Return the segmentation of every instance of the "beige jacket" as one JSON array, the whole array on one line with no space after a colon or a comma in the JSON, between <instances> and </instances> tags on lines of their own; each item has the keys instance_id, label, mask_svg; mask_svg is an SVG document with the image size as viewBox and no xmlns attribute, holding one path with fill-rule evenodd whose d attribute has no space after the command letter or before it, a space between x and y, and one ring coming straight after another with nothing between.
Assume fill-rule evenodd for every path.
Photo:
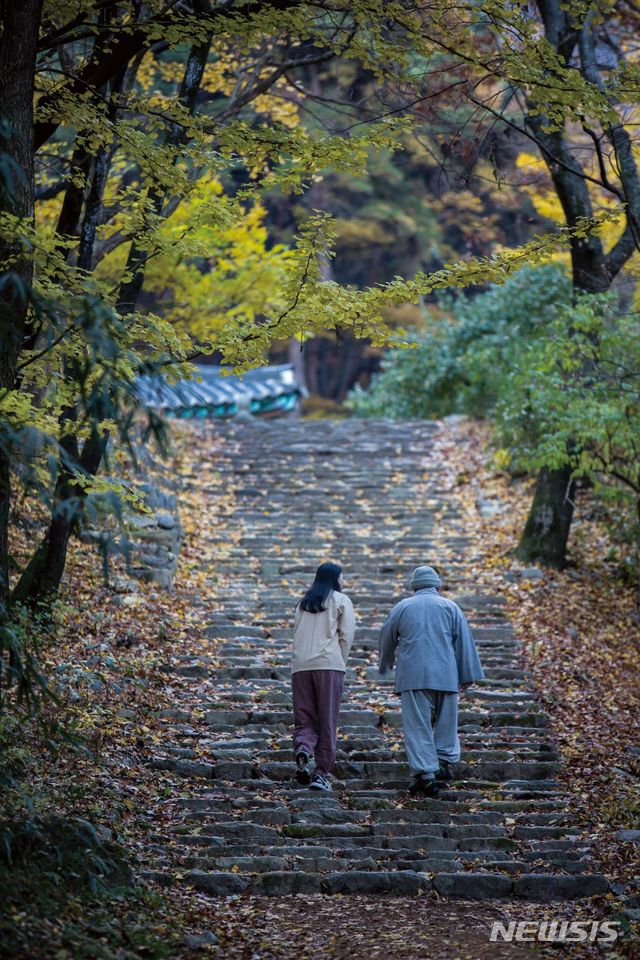
<instances>
[{"instance_id":1,"label":"beige jacket","mask_svg":"<svg viewBox=\"0 0 640 960\"><path fill-rule=\"evenodd\" d=\"M353 642L355 629L355 617L352 603L348 596L338 591L332 591L326 602L326 609L316 614L302 611L298 605L295 612L291 673L314 670L335 670L346 672L346 664L351 646Z\"/></svg>"}]
</instances>

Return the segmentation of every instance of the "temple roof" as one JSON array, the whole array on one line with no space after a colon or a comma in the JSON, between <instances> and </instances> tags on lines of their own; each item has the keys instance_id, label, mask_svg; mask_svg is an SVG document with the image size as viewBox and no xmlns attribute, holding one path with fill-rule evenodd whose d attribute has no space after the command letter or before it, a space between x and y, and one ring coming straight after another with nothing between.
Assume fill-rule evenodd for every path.
<instances>
[{"instance_id":1,"label":"temple roof","mask_svg":"<svg viewBox=\"0 0 640 960\"><path fill-rule=\"evenodd\" d=\"M242 412L260 415L278 416L296 410L303 390L297 380L292 365L284 364L250 370L241 375L228 374L225 367L199 365L197 377L170 383L162 376L158 375L137 377L136 391L142 404L170 416L185 418L226 417Z\"/></svg>"}]
</instances>

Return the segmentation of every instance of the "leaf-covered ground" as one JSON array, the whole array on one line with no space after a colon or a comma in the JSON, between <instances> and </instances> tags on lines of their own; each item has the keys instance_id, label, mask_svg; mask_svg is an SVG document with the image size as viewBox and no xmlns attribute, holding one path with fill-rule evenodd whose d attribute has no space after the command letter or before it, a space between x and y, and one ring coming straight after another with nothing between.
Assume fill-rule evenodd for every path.
<instances>
[{"instance_id":1,"label":"leaf-covered ground","mask_svg":"<svg viewBox=\"0 0 640 960\"><path fill-rule=\"evenodd\" d=\"M514 626L524 644L531 672L540 696L550 716L563 761L563 771L578 822L589 825L599 856L610 874L631 879L640 873L639 845L620 841L616 835L620 828L637 828L640 817L640 740L637 729L640 712L640 624L637 592L610 559L610 545L603 527L590 519L594 509L588 492L582 492L577 505L566 571L540 570L534 580L522 575L522 565L512 558L533 492L531 480L513 481L492 466L486 430L477 424L463 421L451 426L449 440L443 440L442 456L451 467L451 493L465 504L468 525L477 531L481 554L476 562L478 582L506 597ZM490 516L482 517L478 506L489 507Z\"/></svg>"},{"instance_id":2,"label":"leaf-covered ground","mask_svg":"<svg viewBox=\"0 0 640 960\"><path fill-rule=\"evenodd\" d=\"M108 586L94 547L76 541L69 560L61 625L55 642L43 637L40 655L47 671L60 686L68 737L77 739L76 745L33 726L22 732L8 719L0 727L5 787L0 798L2 818L21 814L87 818L127 849L140 866L145 864L150 836L172 822L175 803L198 785L148 765L181 685L194 685L161 667L181 652L216 653L202 628L216 611L207 587L235 588L225 575L224 553L234 542L233 500L216 470L216 443L194 445L188 427L177 429L174 471L181 478L181 516L185 535L173 593L140 584L132 590L118 559L111 566ZM587 507L580 505L570 567L563 573L544 571L542 579L522 579L511 553L529 501L529 482L512 482L489 465L485 429L475 424L458 421L438 439L449 494L466 513L469 527L481 535L482 550L473 560L473 572L484 589L506 595L514 624L525 641L532 672L553 721L577 818L588 825L607 873L628 879L640 874L636 847L617 840L617 829L638 826L638 800L637 720L639 701L638 629L633 588L619 581L604 558L608 552L602 529L585 519ZM323 957L518 957L542 952L541 946L488 943L489 921L549 916L548 907L500 903L441 902L429 895L414 899L305 896L266 900L243 897L216 900L186 889L169 893L142 886L108 901L85 892L66 897L64 885L40 898L17 883L5 899L0 931L0 955L9 958L118 958L147 957L287 958L309 951ZM478 501L494 500L497 512L485 519L478 510ZM563 947L564 956L585 956L596 947ZM637 942L619 946L607 956L632 956ZM34 538L28 517L21 518L24 546ZM611 898L585 914L611 914ZM581 906L562 907L571 920L584 915Z\"/></svg>"}]
</instances>

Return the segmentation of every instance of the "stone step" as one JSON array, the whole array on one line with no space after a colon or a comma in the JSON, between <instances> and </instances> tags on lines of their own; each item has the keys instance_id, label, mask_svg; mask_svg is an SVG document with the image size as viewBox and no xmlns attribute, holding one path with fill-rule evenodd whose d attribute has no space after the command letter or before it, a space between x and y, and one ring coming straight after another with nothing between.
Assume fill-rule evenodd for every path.
<instances>
[{"instance_id":1,"label":"stone step","mask_svg":"<svg viewBox=\"0 0 640 960\"><path fill-rule=\"evenodd\" d=\"M309 824L293 826L297 834L291 837L282 832L279 839L255 840L246 837L220 836L215 833L190 833L175 829L169 846L166 842L167 837L156 835L155 853L180 857L181 863L194 863L226 856L256 856L273 855L290 858L309 857L342 857L384 860L403 858L413 859L423 857L425 850L438 850L437 856L464 861L511 859L515 850L522 861L538 869L541 864L564 870L566 865L582 863L587 866L595 862L589 847L582 842L568 839L542 842L528 850L526 844L514 842L511 838L470 836L457 838L445 837L426 831L426 827L412 835L396 836L363 833L349 836L342 832L337 836L326 830L321 834Z\"/></svg>"},{"instance_id":2,"label":"stone step","mask_svg":"<svg viewBox=\"0 0 640 960\"><path fill-rule=\"evenodd\" d=\"M507 821L515 836L532 839L547 835L560 836L555 830L572 833L569 815L563 814L526 812L515 819L497 811L464 812L435 810L359 809L347 809L338 803L319 806L297 804L265 803L258 805L256 801L231 809L230 801L211 801L188 798L182 802L187 811L184 822L195 821L205 823L250 821L264 825L295 823L319 824L344 823L370 824L374 833L393 831L409 834L411 825L420 824L438 825L438 831L448 836L454 836L449 830L463 825L467 834L471 835L471 825L476 829L489 825L503 830L503 825ZM529 828L541 831L527 834L518 831Z\"/></svg>"},{"instance_id":3,"label":"stone step","mask_svg":"<svg viewBox=\"0 0 640 960\"><path fill-rule=\"evenodd\" d=\"M298 855L298 848L286 848L275 853L252 854L240 853L211 857L207 855L182 857L179 868L203 871L228 871L252 874L279 871L296 871L303 868L320 874L341 871L410 870L433 873L451 870L465 864L482 864L484 869L495 867L510 874L539 873L539 865L522 860L510 859L509 853L496 850L474 852L439 850L426 857L424 853L383 850L366 847L356 851L335 850L331 848L321 849L317 848L307 849L304 856ZM593 861L567 860L562 866L564 874L594 874L599 866ZM156 860L156 868L172 868L173 858Z\"/></svg>"},{"instance_id":4,"label":"stone step","mask_svg":"<svg viewBox=\"0 0 640 960\"><path fill-rule=\"evenodd\" d=\"M600 874L565 876L532 873L514 877L507 873L491 872L440 872L431 876L427 873L410 870L376 871L345 870L323 875L316 872L288 871L276 871L253 875L200 871L194 870L184 876L183 881L198 890L213 896L225 896L249 892L255 895L276 896L317 893L334 894L376 894L381 893L409 896L434 889L442 897L473 899L504 899L513 897L546 902L558 900L577 900L607 893L609 888L606 878ZM158 873L148 872L152 879L159 880Z\"/></svg>"},{"instance_id":5,"label":"stone step","mask_svg":"<svg viewBox=\"0 0 640 960\"><path fill-rule=\"evenodd\" d=\"M461 726L472 723L493 727L507 727L511 726L544 728L549 724L545 714L527 710L515 712L507 712L498 708L484 713L462 708L459 712L459 722ZM249 710L230 710L220 709L210 710L203 706L205 722L210 726L256 724L274 725L279 724L290 724L292 719L291 710L267 710L263 709ZM386 710L382 712L345 710L340 715L340 728L343 733L354 729L363 724L374 726L384 725L399 729L402 725L401 713Z\"/></svg>"},{"instance_id":6,"label":"stone step","mask_svg":"<svg viewBox=\"0 0 640 960\"><path fill-rule=\"evenodd\" d=\"M472 569L484 562L462 509L451 499L449 468L434 441L442 427L420 422L294 421L215 423L216 471L233 504L233 537L214 529L201 531L203 594L194 589L192 603L203 615L192 649L170 659L164 668L175 680L175 709L158 711L167 735L151 765L191 778L187 797L167 799L168 824L146 838L149 872L159 883L186 882L209 894L418 893L433 891L442 897L550 899L573 899L605 892L608 885L572 817L548 718L531 683L521 642L508 619L504 598L478 587ZM392 604L405 595L412 568L436 556L443 567L446 593L464 608L487 675L460 700L461 761L437 799L410 798L406 790L410 777L402 746L400 700L393 692L393 676L377 673L379 630ZM292 711L290 661L293 608L310 581L321 556L341 560L358 619L341 717L334 793L321 796L295 783L291 752ZM196 468L187 480L195 490L207 487ZM213 437L211 424L193 424L198 436ZM323 517L310 538L309 517ZM220 489L212 484L206 495L217 496ZM200 636L207 653L196 654Z\"/></svg>"},{"instance_id":7,"label":"stone step","mask_svg":"<svg viewBox=\"0 0 640 960\"><path fill-rule=\"evenodd\" d=\"M173 770L183 775L236 781L264 777L272 781L292 780L294 775L291 762L273 762L255 764L235 761L207 763L201 761L156 757L151 762L151 766L156 769ZM469 763L463 761L456 765L456 775L458 779L485 780L495 783L516 779L526 781L547 780L559 772L560 764L555 761L480 761ZM410 782L411 774L407 764L393 761L377 761L367 762L337 761L333 773L338 777L349 780L361 778L373 783L395 783L399 781Z\"/></svg>"}]
</instances>

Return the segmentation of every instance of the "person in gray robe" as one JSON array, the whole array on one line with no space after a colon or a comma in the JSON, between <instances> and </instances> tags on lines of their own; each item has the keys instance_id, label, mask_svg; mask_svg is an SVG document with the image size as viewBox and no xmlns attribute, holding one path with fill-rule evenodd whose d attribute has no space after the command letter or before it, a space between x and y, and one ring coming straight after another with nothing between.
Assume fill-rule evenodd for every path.
<instances>
[{"instance_id":1,"label":"person in gray robe","mask_svg":"<svg viewBox=\"0 0 640 960\"><path fill-rule=\"evenodd\" d=\"M396 665L395 690L401 697L405 749L414 780L410 788L411 792L437 796L440 782L453 779L449 765L460 760L460 743L458 733L458 697L460 692L485 676L471 632L463 612L457 604L437 593L443 582L431 566L419 566L413 573L411 583L414 595L404 599L394 606L381 630L379 644L379 672L384 675Z\"/></svg>"}]
</instances>

